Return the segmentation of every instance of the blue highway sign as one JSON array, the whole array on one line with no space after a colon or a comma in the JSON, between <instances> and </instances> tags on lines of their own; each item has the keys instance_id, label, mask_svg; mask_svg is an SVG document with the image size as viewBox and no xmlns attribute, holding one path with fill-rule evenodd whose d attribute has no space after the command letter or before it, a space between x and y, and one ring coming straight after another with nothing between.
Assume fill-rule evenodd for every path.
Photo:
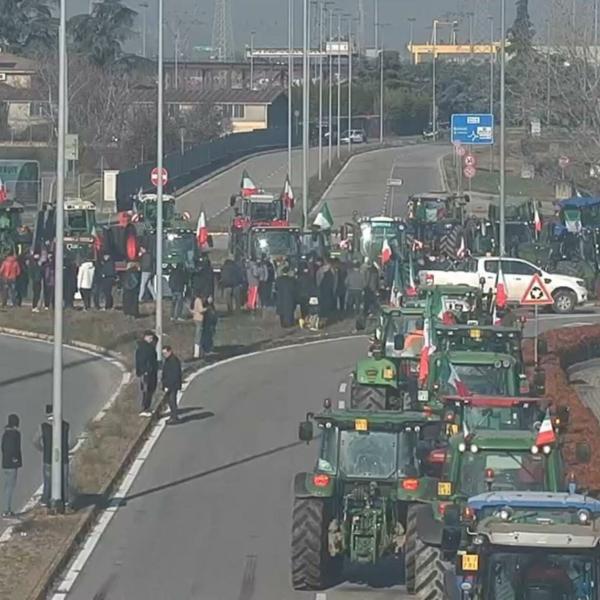
<instances>
[{"instance_id":1,"label":"blue highway sign","mask_svg":"<svg viewBox=\"0 0 600 600\"><path fill-rule=\"evenodd\" d=\"M480 144L494 144L494 116L491 114L453 114L451 118L451 139L452 143L471 144L475 145Z\"/></svg>"}]
</instances>

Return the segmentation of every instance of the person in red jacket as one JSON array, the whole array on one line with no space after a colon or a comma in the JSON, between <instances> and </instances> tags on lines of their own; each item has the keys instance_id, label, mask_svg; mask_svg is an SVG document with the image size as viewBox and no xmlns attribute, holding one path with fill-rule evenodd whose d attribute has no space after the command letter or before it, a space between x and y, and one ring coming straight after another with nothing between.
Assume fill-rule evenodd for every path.
<instances>
[{"instance_id":1,"label":"person in red jacket","mask_svg":"<svg viewBox=\"0 0 600 600\"><path fill-rule=\"evenodd\" d=\"M8 300L8 296L10 295L11 303L13 307L16 306L16 281L21 272L21 267L15 255L11 253L5 259L0 267L0 277L2 281L2 307L5 308Z\"/></svg>"}]
</instances>

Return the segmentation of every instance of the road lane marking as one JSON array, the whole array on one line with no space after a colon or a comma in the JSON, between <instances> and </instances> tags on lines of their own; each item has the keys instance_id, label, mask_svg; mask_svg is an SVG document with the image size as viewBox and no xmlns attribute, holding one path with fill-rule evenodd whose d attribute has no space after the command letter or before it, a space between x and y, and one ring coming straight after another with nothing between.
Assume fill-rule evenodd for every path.
<instances>
[{"instance_id":1,"label":"road lane marking","mask_svg":"<svg viewBox=\"0 0 600 600\"><path fill-rule=\"evenodd\" d=\"M327 600L327 594L324 592L317 592L315 598L315 600Z\"/></svg>"},{"instance_id":2,"label":"road lane marking","mask_svg":"<svg viewBox=\"0 0 600 600\"><path fill-rule=\"evenodd\" d=\"M345 393L347 388L347 383L345 382L341 382L339 388L339 393Z\"/></svg>"},{"instance_id":3,"label":"road lane marking","mask_svg":"<svg viewBox=\"0 0 600 600\"><path fill-rule=\"evenodd\" d=\"M133 484L137 478L142 467L149 457L152 450L166 428L167 416L160 418L136 457L116 492L110 499L107 508L103 511L66 573L61 579L56 593L52 595L51 600L66 600L74 585L111 521L117 513ZM332 343L358 339L364 336L349 335L332 339L320 339L298 344L291 344L232 357L204 366L187 376L182 385L182 390L177 399L177 405L181 403L187 389L197 377L207 372L233 362L265 354L326 343Z\"/></svg>"}]
</instances>

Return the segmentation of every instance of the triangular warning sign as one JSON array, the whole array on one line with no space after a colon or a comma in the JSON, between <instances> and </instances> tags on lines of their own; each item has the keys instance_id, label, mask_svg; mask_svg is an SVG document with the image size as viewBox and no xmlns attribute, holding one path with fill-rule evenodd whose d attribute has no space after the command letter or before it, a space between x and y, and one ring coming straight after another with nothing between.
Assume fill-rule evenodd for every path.
<instances>
[{"instance_id":1,"label":"triangular warning sign","mask_svg":"<svg viewBox=\"0 0 600 600\"><path fill-rule=\"evenodd\" d=\"M548 290L540 277L536 272L533 276L521 300L521 304L530 306L541 305L546 305L553 304L554 302Z\"/></svg>"}]
</instances>

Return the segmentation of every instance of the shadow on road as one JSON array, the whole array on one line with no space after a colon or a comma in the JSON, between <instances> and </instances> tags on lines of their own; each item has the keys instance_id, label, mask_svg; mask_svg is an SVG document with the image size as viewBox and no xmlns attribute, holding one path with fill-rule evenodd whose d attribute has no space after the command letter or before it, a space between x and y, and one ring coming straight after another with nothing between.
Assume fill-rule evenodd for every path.
<instances>
[{"instance_id":1,"label":"shadow on road","mask_svg":"<svg viewBox=\"0 0 600 600\"><path fill-rule=\"evenodd\" d=\"M401 557L388 556L381 559L374 565L345 565L344 571L342 576L349 583L363 584L373 588L385 588L404 584L404 562Z\"/></svg>"}]
</instances>

